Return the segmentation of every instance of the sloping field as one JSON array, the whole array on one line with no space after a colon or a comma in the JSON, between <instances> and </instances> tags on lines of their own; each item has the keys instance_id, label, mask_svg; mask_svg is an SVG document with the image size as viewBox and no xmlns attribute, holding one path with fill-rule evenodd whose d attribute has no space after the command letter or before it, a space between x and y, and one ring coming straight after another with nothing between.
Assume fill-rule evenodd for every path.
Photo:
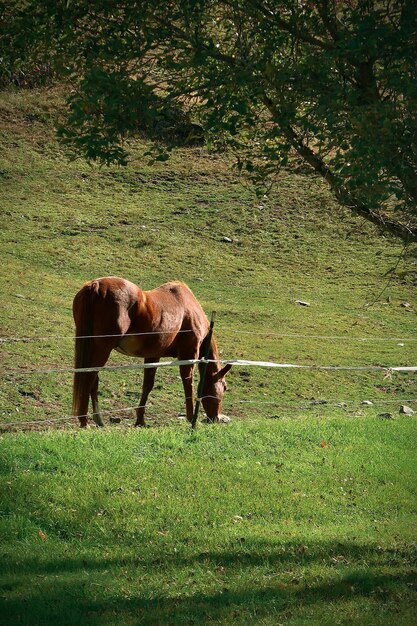
<instances>
[{"instance_id":1,"label":"sloping field","mask_svg":"<svg viewBox=\"0 0 417 626\"><path fill-rule=\"evenodd\" d=\"M416 373L389 373L388 367L416 365L416 249L404 247L340 210L322 183L295 165L283 173L269 197L259 199L233 172L228 161L197 148L177 151L169 162L148 166L141 156L146 146L139 140L132 145L132 160L127 168L101 169L66 160L53 135L51 114L60 110L60 93L31 92L2 93L0 105L2 249L1 285L0 444L2 518L0 624L311 624L413 624L413 569L415 482L413 471L416 416L399 414L401 404L417 409ZM386 370L276 370L237 366L231 371L223 409L233 420L228 426L200 425L194 434L176 417L183 409L181 384L176 369L160 369L150 403L148 431L129 429L140 392L140 374L108 372L101 376L101 404L109 416L118 411L122 422L103 431L80 432L70 416L71 374L27 373L72 366L72 298L86 279L120 274L148 290L172 278L187 281L207 312L218 311L215 330L222 357L310 365L383 366ZM128 363L129 359L115 354L110 363Z\"/></svg>"}]
</instances>

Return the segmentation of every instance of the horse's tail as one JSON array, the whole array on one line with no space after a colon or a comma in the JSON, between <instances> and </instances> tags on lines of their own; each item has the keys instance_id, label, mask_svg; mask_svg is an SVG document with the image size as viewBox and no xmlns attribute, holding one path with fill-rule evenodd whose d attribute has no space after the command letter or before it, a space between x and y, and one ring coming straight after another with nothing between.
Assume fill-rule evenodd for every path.
<instances>
[{"instance_id":1,"label":"horse's tail","mask_svg":"<svg viewBox=\"0 0 417 626\"><path fill-rule=\"evenodd\" d=\"M74 365L76 369L81 368L85 368L91 366L91 360L93 341L94 300L98 292L98 283L94 281L86 284L76 295L73 304L73 312L76 329ZM86 416L88 408L89 396L91 385L91 374L80 372L74 372L73 385L73 392L72 415L80 417L80 422L86 422Z\"/></svg>"}]
</instances>

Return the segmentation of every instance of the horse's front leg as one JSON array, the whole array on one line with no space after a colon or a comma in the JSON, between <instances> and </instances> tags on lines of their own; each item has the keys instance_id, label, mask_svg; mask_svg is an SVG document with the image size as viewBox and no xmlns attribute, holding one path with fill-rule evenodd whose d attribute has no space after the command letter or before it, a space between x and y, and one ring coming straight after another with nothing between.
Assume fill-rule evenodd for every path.
<instances>
[{"instance_id":1,"label":"horse's front leg","mask_svg":"<svg viewBox=\"0 0 417 626\"><path fill-rule=\"evenodd\" d=\"M194 365L183 365L179 367L182 380L185 395L186 413L187 421L192 422L194 412L193 389L193 377Z\"/></svg>"},{"instance_id":2,"label":"horse's front leg","mask_svg":"<svg viewBox=\"0 0 417 626\"><path fill-rule=\"evenodd\" d=\"M136 411L137 418L134 426L145 427L145 418L144 420L146 402L149 395L153 388L157 368L145 368L144 371L142 393L140 401L139 406ZM152 357L150 358L145 358L143 363L155 363L159 362L159 358Z\"/></svg>"}]
</instances>

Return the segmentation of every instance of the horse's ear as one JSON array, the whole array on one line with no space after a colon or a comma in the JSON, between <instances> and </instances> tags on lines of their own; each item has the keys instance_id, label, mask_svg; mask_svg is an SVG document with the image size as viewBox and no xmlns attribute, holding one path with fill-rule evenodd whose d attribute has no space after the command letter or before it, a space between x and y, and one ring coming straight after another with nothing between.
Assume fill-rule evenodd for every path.
<instances>
[{"instance_id":1,"label":"horse's ear","mask_svg":"<svg viewBox=\"0 0 417 626\"><path fill-rule=\"evenodd\" d=\"M219 371L214 375L216 380L219 380L225 377L226 374L228 373L232 366L232 364L228 363Z\"/></svg>"}]
</instances>

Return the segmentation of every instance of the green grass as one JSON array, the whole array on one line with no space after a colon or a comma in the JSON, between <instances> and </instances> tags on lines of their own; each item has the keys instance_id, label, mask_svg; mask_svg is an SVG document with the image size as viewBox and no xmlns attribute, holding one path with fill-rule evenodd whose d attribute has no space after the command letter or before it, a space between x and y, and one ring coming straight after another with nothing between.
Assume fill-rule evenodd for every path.
<instances>
[{"instance_id":1,"label":"green grass","mask_svg":"<svg viewBox=\"0 0 417 626\"><path fill-rule=\"evenodd\" d=\"M52 625L209 624L413 624L415 488L413 448L416 418L397 414L401 403L417 408L416 374L350 371L276 370L242 367L232 369L223 408L233 423L221 428L201 424L195 434L176 418L184 404L177 370L160 369L149 407L147 430L130 430L134 411L121 412L122 425L79 433L74 421L63 419L70 414L71 375L24 375L24 370L72 366L72 298L84 281L101 275L122 275L148 290L172 278L187 281L207 312L218 310L215 331L222 357L324 365L416 365L417 347L415 330L417 265L414 246L397 265L402 246L338 207L322 182L294 166L285 171L267 199L259 200L233 171L228 161L195 148L176 152L168 163L149 167L141 156L146 146L141 138L131 144L132 160L127 168L98 169L79 162L69 163L54 138L51 115L60 115L60 92L19 91L0 94L1 202L0 337L43 337L43 341L1 342L0 386L1 536L0 624ZM134 371L101 375L101 405L107 411L125 410L138 403L141 376ZM110 363L124 363L130 360L115 354ZM311 307L297 306L296 299L309 300ZM346 337L321 340L308 335Z\"/></svg>"},{"instance_id":2,"label":"green grass","mask_svg":"<svg viewBox=\"0 0 417 626\"><path fill-rule=\"evenodd\" d=\"M415 538L410 522L416 497L411 466L414 425L406 419L400 424L390 420L300 419L296 420L237 422L229 427L206 427L193 434L183 426L148 431L28 434L3 436L1 451L3 531L8 540L2 549L4 624L89 624L257 624L298 623L391 624L401 615L405 623L412 623L413 542Z\"/></svg>"}]
</instances>

